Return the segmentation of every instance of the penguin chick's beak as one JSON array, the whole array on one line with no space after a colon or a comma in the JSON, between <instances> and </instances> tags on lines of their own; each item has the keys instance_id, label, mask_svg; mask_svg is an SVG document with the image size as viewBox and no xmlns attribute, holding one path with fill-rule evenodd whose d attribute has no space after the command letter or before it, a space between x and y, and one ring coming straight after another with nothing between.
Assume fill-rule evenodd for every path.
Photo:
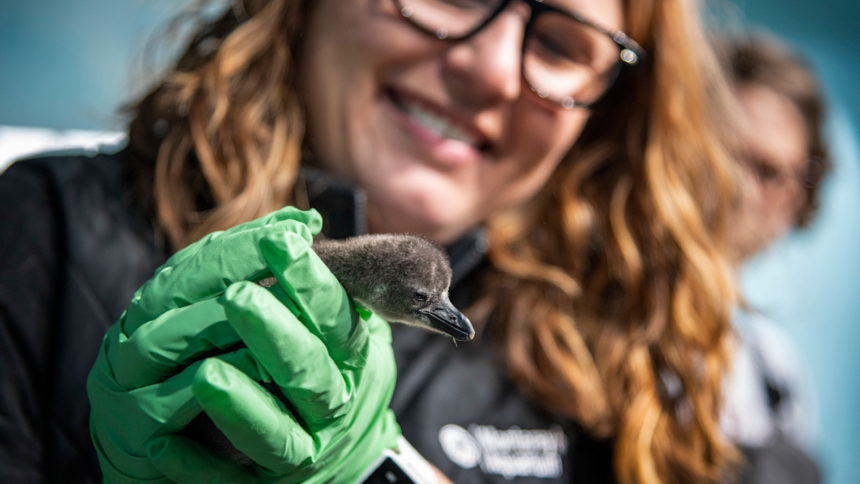
<instances>
[{"instance_id":1,"label":"penguin chick's beak","mask_svg":"<svg viewBox=\"0 0 860 484\"><path fill-rule=\"evenodd\" d=\"M423 310L419 310L419 313L426 315L429 319L434 328L447 334L458 341L471 341L474 337L475 331L471 323L468 318L452 305L449 301L445 301L445 305Z\"/></svg>"}]
</instances>

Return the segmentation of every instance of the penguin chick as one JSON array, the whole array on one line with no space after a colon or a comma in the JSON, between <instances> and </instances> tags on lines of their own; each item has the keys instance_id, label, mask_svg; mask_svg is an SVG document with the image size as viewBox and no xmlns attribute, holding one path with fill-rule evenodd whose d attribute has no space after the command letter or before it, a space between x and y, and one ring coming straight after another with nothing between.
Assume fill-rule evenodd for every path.
<instances>
[{"instance_id":1,"label":"penguin chick","mask_svg":"<svg viewBox=\"0 0 860 484\"><path fill-rule=\"evenodd\" d=\"M475 333L470 321L451 304L448 293L452 275L448 257L436 245L420 237L405 235L366 235L340 241L328 240L316 242L312 247L320 258L332 272L350 296L360 304L390 322L396 322L419 327L449 335L459 341L471 340Z\"/></svg>"},{"instance_id":2,"label":"penguin chick","mask_svg":"<svg viewBox=\"0 0 860 484\"><path fill-rule=\"evenodd\" d=\"M342 240L320 240L313 243L312 248L355 302L386 320L419 327L448 335L459 341L472 340L475 332L469 320L450 303L448 292L452 275L448 258L436 245L420 237L404 235L366 235ZM204 444L242 465L250 465L253 461L234 446L205 413L200 413L180 433ZM263 382L262 386L288 406L288 402L274 382ZM276 284L276 278L270 277L257 282L265 288Z\"/></svg>"},{"instance_id":3,"label":"penguin chick","mask_svg":"<svg viewBox=\"0 0 860 484\"><path fill-rule=\"evenodd\" d=\"M436 246L423 238L409 235L365 235L342 240L323 240L314 242L312 248L342 285L349 296L360 305L389 321L420 327L448 335L459 341L468 341L474 337L474 330L468 319L451 304L448 295L452 274L447 256ZM272 277L257 282L265 288L276 283L276 278Z\"/></svg>"}]
</instances>

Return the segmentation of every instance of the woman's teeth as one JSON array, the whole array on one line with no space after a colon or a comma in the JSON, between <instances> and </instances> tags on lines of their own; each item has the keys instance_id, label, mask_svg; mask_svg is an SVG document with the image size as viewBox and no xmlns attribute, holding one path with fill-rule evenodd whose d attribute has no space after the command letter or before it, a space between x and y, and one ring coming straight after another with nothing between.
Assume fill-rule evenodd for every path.
<instances>
[{"instance_id":1,"label":"woman's teeth","mask_svg":"<svg viewBox=\"0 0 860 484\"><path fill-rule=\"evenodd\" d=\"M398 104L408 116L426 128L432 131L441 137L456 140L467 144L478 149L478 144L476 139L461 128L454 124L444 117L423 108L417 105L401 99Z\"/></svg>"}]
</instances>

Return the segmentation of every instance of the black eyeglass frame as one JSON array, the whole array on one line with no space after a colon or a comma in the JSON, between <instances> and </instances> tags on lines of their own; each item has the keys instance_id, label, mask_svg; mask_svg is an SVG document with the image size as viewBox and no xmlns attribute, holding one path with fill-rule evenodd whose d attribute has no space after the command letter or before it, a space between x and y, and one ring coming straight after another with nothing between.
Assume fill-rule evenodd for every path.
<instances>
[{"instance_id":1,"label":"black eyeglass frame","mask_svg":"<svg viewBox=\"0 0 860 484\"><path fill-rule=\"evenodd\" d=\"M648 55L646 50L622 31L608 29L603 27L580 14L546 4L543 0L502 0L499 4L487 17L468 33L458 36L449 36L447 32L442 30L433 31L412 19L410 14L405 14L405 7L400 0L392 0L404 19L420 31L441 40L456 42L468 39L481 31L494 21L511 3L519 1L525 3L530 9L530 16L525 25L521 53L521 75L530 89L544 99L567 109L578 107L589 109L603 99L617 79L623 68L636 66L646 60ZM568 96L574 102L568 103L540 95L539 90L532 85L525 73L525 56L526 42L538 17L547 12L559 14L590 27L611 39L619 49L619 61L610 77L604 92L595 100L589 103L581 103Z\"/></svg>"}]
</instances>

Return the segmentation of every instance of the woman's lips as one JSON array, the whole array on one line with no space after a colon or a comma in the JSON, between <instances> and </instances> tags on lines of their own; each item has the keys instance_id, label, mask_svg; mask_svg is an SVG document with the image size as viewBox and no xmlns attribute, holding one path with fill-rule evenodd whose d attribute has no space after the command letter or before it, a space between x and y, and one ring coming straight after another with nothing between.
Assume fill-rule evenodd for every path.
<instances>
[{"instance_id":1,"label":"woman's lips","mask_svg":"<svg viewBox=\"0 0 860 484\"><path fill-rule=\"evenodd\" d=\"M428 102L389 88L385 93L388 99L394 107L400 121L413 138L426 147L432 159L441 165L453 167L478 161L490 146L476 130L459 122L452 117L445 114L442 109Z\"/></svg>"}]
</instances>

